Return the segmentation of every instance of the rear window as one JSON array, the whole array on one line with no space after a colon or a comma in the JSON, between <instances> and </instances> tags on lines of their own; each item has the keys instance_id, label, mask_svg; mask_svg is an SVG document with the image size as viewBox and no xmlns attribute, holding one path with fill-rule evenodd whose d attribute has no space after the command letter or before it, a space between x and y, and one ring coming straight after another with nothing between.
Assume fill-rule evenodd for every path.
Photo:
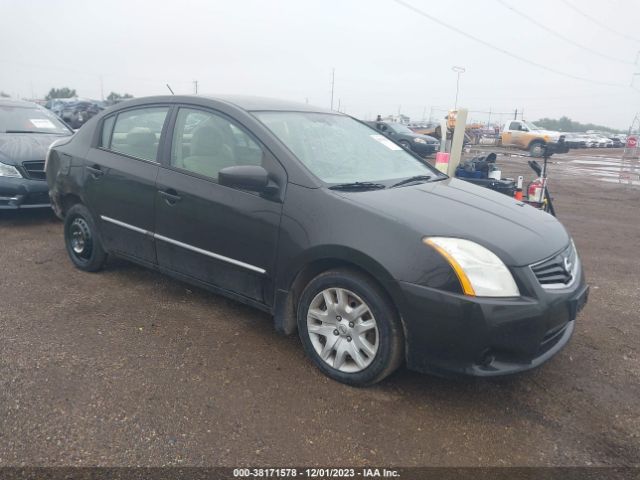
<instances>
[{"instance_id":1,"label":"rear window","mask_svg":"<svg viewBox=\"0 0 640 480\"><path fill-rule=\"evenodd\" d=\"M36 105L31 106L0 105L0 132L7 133L34 133L57 134L68 134L72 133L53 113L46 109Z\"/></svg>"},{"instance_id":2,"label":"rear window","mask_svg":"<svg viewBox=\"0 0 640 480\"><path fill-rule=\"evenodd\" d=\"M105 121L103 125L103 141L109 142L109 149L116 152L151 161L157 161L157 153L161 134L169 107L151 107L128 110L117 115L110 141L106 130L109 122Z\"/></svg>"}]
</instances>

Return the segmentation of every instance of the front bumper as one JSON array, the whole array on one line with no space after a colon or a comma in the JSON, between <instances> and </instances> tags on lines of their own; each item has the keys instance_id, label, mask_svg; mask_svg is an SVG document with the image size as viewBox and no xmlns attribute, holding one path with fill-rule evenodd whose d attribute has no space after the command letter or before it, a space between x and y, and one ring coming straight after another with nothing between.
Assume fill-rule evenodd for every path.
<instances>
[{"instance_id":1,"label":"front bumper","mask_svg":"<svg viewBox=\"0 0 640 480\"><path fill-rule=\"evenodd\" d=\"M511 374L535 368L548 360L561 350L569 340L575 327L576 315L586 303L589 291L581 271L579 278L570 288L552 291L544 289L537 284L518 298L489 298L470 297L404 282L400 283L404 296L404 306L401 310L406 330L407 366L412 370L449 376L459 374L478 376L493 376ZM523 275L533 277L524 270L529 267L522 267Z\"/></svg>"},{"instance_id":2,"label":"front bumper","mask_svg":"<svg viewBox=\"0 0 640 480\"><path fill-rule=\"evenodd\" d=\"M551 147L551 151L554 153L567 153L570 151L570 147L568 143L565 141L561 141L559 142L548 142L547 146Z\"/></svg>"},{"instance_id":3,"label":"front bumper","mask_svg":"<svg viewBox=\"0 0 640 480\"><path fill-rule=\"evenodd\" d=\"M422 156L426 156L431 155L439 148L439 144L423 144L416 142L411 142L411 150L416 153Z\"/></svg>"},{"instance_id":4,"label":"front bumper","mask_svg":"<svg viewBox=\"0 0 640 480\"><path fill-rule=\"evenodd\" d=\"M50 201L48 193L48 186L46 181L21 178L14 178L0 177L0 210L10 210L34 208L45 208L50 207Z\"/></svg>"}]
</instances>

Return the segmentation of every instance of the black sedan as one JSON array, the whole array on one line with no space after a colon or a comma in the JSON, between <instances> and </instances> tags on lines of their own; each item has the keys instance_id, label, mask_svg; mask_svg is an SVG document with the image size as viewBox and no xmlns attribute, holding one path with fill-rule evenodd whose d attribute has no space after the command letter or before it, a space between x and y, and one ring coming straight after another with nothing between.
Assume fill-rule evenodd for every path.
<instances>
[{"instance_id":1,"label":"black sedan","mask_svg":"<svg viewBox=\"0 0 640 480\"><path fill-rule=\"evenodd\" d=\"M48 148L56 140L74 133L68 127L58 120L54 114L34 103L14 100L0 99L0 209L38 208L50 206L48 191L44 169L45 156Z\"/></svg>"},{"instance_id":2,"label":"black sedan","mask_svg":"<svg viewBox=\"0 0 640 480\"><path fill-rule=\"evenodd\" d=\"M369 385L386 377L404 362L413 370L446 374L501 375L534 368L549 359L568 342L588 291L578 253L568 233L554 217L500 194L447 176L368 126L348 116L302 104L248 97L159 96L125 102L94 118L68 140L52 147L45 167L55 212L64 219L64 239L71 262L82 271L98 271L110 255L121 257L272 313L276 330L286 334L299 333L305 350L319 369L332 378L353 385Z\"/></svg>"},{"instance_id":3,"label":"black sedan","mask_svg":"<svg viewBox=\"0 0 640 480\"><path fill-rule=\"evenodd\" d=\"M379 121L375 122L365 122L370 126L377 129L381 134L397 143L404 148L413 152L421 156L428 156L434 154L438 149L441 143L435 138L427 135L419 134L414 132L406 126L399 123L384 122Z\"/></svg>"}]
</instances>

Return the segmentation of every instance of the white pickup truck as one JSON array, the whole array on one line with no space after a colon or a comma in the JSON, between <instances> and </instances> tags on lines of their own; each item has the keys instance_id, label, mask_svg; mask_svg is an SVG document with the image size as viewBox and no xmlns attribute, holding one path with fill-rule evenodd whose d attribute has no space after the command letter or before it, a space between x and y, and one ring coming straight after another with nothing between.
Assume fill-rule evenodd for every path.
<instances>
[{"instance_id":1,"label":"white pickup truck","mask_svg":"<svg viewBox=\"0 0 640 480\"><path fill-rule=\"evenodd\" d=\"M531 156L536 157L540 157L544 155L545 145L553 146L552 153L565 153L569 150L564 141L564 135L559 132L545 130L536 126L533 123L522 120L512 120L504 125L500 138L501 145L529 151Z\"/></svg>"}]
</instances>

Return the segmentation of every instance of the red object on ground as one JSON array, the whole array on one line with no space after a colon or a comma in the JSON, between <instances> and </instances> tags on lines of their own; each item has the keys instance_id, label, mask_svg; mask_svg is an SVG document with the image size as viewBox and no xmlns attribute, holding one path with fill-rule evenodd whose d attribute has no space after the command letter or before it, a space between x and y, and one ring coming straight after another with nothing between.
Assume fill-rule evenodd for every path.
<instances>
[{"instance_id":1,"label":"red object on ground","mask_svg":"<svg viewBox=\"0 0 640 480\"><path fill-rule=\"evenodd\" d=\"M436 153L435 162L435 167L440 171L444 173L447 173L450 155L450 153L444 152L438 152Z\"/></svg>"},{"instance_id":2,"label":"red object on ground","mask_svg":"<svg viewBox=\"0 0 640 480\"><path fill-rule=\"evenodd\" d=\"M636 136L630 136L627 138L627 142L626 144L627 148L636 148L638 140Z\"/></svg>"},{"instance_id":3,"label":"red object on ground","mask_svg":"<svg viewBox=\"0 0 640 480\"><path fill-rule=\"evenodd\" d=\"M528 201L533 202L542 202L543 192L543 186L542 179L538 178L529 184L527 195L528 197Z\"/></svg>"}]
</instances>

